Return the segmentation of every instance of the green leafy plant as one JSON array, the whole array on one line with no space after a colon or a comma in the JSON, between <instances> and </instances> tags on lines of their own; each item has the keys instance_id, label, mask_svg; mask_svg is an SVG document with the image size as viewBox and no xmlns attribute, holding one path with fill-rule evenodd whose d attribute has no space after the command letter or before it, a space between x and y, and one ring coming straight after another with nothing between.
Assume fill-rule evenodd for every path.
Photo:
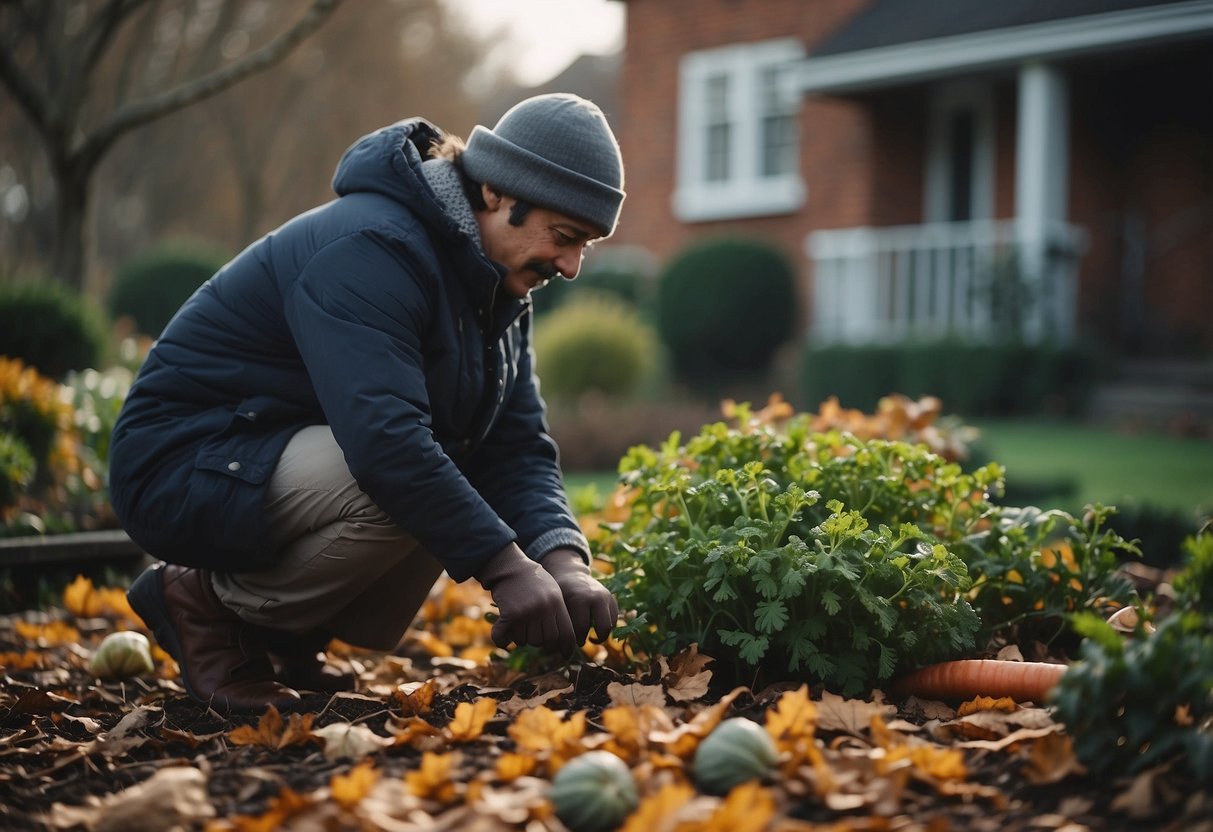
<instances>
[{"instance_id":1,"label":"green leafy plant","mask_svg":"<svg viewBox=\"0 0 1213 832\"><path fill-rule=\"evenodd\" d=\"M683 445L677 432L659 449L634 447L619 465L628 492L629 512L596 542L612 573L606 580L624 607L637 616L617 633L646 653L669 653L693 641L717 659L717 673L744 679L761 672L775 679L811 675L846 694L855 694L891 676L900 667L953 658L973 649L979 620L962 595L971 585L965 564L948 546L982 521L985 491L998 479L997 465L968 475L920 445L882 440L862 440L843 432L812 433L803 414L781 428L749 422L743 410L740 429L713 423Z\"/></svg>"},{"instance_id":2,"label":"green leafy plant","mask_svg":"<svg viewBox=\"0 0 1213 832\"><path fill-rule=\"evenodd\" d=\"M1063 511L1029 507L1000 509L991 527L967 537L961 552L976 580L968 597L982 620L982 637L987 640L997 632L1009 633L1013 627L1020 638L1050 641L1069 628L1069 614L1082 610L1106 614L1131 602L1134 588L1118 570L1124 559L1141 555L1139 549L1107 526L1114 509L1094 504L1080 520Z\"/></svg>"},{"instance_id":3,"label":"green leafy plant","mask_svg":"<svg viewBox=\"0 0 1213 832\"><path fill-rule=\"evenodd\" d=\"M1058 716L1073 737L1076 755L1094 776L1130 774L1186 757L1186 768L1199 783L1213 784L1213 614L1208 603L1213 596L1213 534L1206 532L1185 541L1186 563L1175 579L1176 611L1152 628L1143 615L1136 630L1128 640L1097 615L1087 612L1076 615L1075 626L1085 637L1080 660L1070 667L1055 689L1052 701Z\"/></svg>"}]
</instances>

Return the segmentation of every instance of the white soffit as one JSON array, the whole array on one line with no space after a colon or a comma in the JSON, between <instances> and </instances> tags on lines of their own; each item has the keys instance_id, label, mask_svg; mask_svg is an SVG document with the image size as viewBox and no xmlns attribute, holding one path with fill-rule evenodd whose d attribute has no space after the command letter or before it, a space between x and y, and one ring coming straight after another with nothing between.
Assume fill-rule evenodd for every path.
<instances>
[{"instance_id":1,"label":"white soffit","mask_svg":"<svg viewBox=\"0 0 1213 832\"><path fill-rule=\"evenodd\" d=\"M793 85L802 92L839 93L872 89L971 71L1018 64L1025 61L1054 59L1173 40L1192 39L1213 35L1213 0L1195 1L1085 16L863 50L814 58L810 55L795 67Z\"/></svg>"}]
</instances>

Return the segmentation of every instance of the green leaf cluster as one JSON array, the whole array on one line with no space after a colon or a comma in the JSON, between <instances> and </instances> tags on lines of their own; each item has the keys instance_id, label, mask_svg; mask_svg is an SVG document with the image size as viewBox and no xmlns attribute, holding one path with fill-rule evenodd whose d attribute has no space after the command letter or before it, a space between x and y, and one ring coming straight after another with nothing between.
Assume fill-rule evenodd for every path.
<instances>
[{"instance_id":1,"label":"green leaf cluster","mask_svg":"<svg viewBox=\"0 0 1213 832\"><path fill-rule=\"evenodd\" d=\"M1096 614L1084 611L1075 617L1075 626L1086 638L1079 661L1072 665L1055 689L1052 700L1057 715L1074 739L1076 754L1094 776L1132 774L1178 758L1187 758L1186 768L1201 784L1213 784L1213 612L1208 603L1213 591L1213 535L1207 532L1185 540L1185 565L1175 579L1176 610L1151 631L1143 621L1128 640Z\"/></svg>"},{"instance_id":2,"label":"green leaf cluster","mask_svg":"<svg viewBox=\"0 0 1213 832\"><path fill-rule=\"evenodd\" d=\"M988 492L1001 487L1001 469L994 463L970 474L919 445L883 440L862 440L840 431L812 432L808 418L799 415L782 428L750 424L745 431L716 422L683 445L677 432L659 448L634 447L619 465L632 502L628 516L597 541L598 553L613 569L606 581L623 606L637 615L617 633L648 654L669 653L693 642L717 659L716 673L748 681L754 677L819 679L848 696L860 693L906 667L957 657L973 650L980 621L964 596L972 581L954 546L981 527L989 510Z\"/></svg>"},{"instance_id":3,"label":"green leaf cluster","mask_svg":"<svg viewBox=\"0 0 1213 832\"><path fill-rule=\"evenodd\" d=\"M1117 570L1126 557L1140 557L1139 549L1106 526L1113 509L1094 504L1081 519L1059 510L1044 510L1034 507L1003 507L991 513L991 526L967 537L959 549L975 580L969 596L982 621L981 640L1014 631L1020 640L1035 639L1050 641L1069 626L1069 614L1084 610L1106 614L1131 602L1134 595L1132 584Z\"/></svg>"}]
</instances>

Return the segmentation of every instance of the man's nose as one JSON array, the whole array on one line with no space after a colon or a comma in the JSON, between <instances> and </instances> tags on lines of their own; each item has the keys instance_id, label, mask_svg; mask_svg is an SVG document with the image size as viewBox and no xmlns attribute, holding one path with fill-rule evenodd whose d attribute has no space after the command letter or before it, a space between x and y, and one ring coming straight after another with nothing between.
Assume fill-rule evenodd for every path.
<instances>
[{"instance_id":1,"label":"man's nose","mask_svg":"<svg viewBox=\"0 0 1213 832\"><path fill-rule=\"evenodd\" d=\"M554 262L555 267L566 280L573 280L577 277L582 261L582 253L580 249L575 253L567 253L559 255Z\"/></svg>"}]
</instances>

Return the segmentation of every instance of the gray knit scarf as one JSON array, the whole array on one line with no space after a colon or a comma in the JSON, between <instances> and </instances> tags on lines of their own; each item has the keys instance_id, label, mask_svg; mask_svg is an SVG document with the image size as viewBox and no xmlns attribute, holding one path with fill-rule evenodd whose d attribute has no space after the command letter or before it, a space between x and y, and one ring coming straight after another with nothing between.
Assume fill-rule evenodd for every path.
<instances>
[{"instance_id":1,"label":"gray knit scarf","mask_svg":"<svg viewBox=\"0 0 1213 832\"><path fill-rule=\"evenodd\" d=\"M479 227L471 206L463 190L460 173L448 159L434 158L423 162L421 167L424 178L448 216L455 220L460 230L470 238L479 249L483 250L481 242Z\"/></svg>"}]
</instances>

